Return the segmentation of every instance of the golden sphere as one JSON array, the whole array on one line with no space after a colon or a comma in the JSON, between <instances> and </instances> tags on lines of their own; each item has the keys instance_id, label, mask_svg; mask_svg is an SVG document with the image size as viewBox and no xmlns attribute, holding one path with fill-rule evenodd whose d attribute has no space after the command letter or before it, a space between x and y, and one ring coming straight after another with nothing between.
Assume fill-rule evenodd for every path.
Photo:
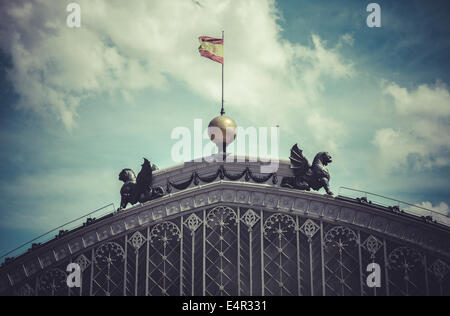
<instances>
[{"instance_id":1,"label":"golden sphere","mask_svg":"<svg viewBox=\"0 0 450 316\"><path fill-rule=\"evenodd\" d=\"M237 126L233 119L225 115L221 115L211 120L208 127L208 133L211 140L213 142L221 149L223 144L226 146L233 142L236 138Z\"/></svg>"}]
</instances>

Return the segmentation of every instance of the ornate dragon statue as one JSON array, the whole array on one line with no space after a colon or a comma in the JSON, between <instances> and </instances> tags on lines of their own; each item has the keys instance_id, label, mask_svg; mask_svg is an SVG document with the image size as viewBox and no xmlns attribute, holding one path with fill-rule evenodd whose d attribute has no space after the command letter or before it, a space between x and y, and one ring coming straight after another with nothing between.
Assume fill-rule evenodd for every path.
<instances>
[{"instance_id":1,"label":"ornate dragon statue","mask_svg":"<svg viewBox=\"0 0 450 316\"><path fill-rule=\"evenodd\" d=\"M155 165L151 165L149 160L144 157L144 162L141 166L141 170L137 177L132 169L123 169L119 175L119 180L124 182L124 183L120 191L121 197L121 201L119 210L125 209L128 204L134 205L138 202L142 203L160 197L164 194L164 189L161 187L152 187L152 172L158 169Z\"/></svg>"},{"instance_id":2,"label":"ornate dragon statue","mask_svg":"<svg viewBox=\"0 0 450 316\"><path fill-rule=\"evenodd\" d=\"M310 165L307 159L302 155L302 150L298 148L296 143L291 149L290 159L291 163L291 169L293 169L294 177L285 177L282 179L281 186L286 187L309 191L311 189L318 191L322 186L329 195L333 195L329 188L330 174L326 166L332 162L332 158L328 152L321 152L317 153L313 161L312 165Z\"/></svg>"}]
</instances>

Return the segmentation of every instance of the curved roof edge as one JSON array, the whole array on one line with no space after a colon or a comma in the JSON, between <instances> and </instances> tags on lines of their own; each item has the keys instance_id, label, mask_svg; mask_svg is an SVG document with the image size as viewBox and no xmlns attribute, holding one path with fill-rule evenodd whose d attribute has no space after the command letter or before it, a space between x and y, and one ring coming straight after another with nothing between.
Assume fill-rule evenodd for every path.
<instances>
[{"instance_id":1,"label":"curved roof edge","mask_svg":"<svg viewBox=\"0 0 450 316\"><path fill-rule=\"evenodd\" d=\"M450 227L425 222L416 216L396 213L388 208L372 204L362 204L356 200L276 187L272 185L238 181L219 180L208 184L201 184L176 192L168 194L158 199L114 213L80 229L71 232L15 259L12 264L8 264L0 269L0 277L7 275L9 280L13 284L69 257L76 257L78 253L91 248L102 242L155 223L193 212L197 210L219 204L223 204L262 209L269 211L291 213L310 218L351 226L403 242L410 243L418 247L450 257Z\"/></svg>"}]
</instances>

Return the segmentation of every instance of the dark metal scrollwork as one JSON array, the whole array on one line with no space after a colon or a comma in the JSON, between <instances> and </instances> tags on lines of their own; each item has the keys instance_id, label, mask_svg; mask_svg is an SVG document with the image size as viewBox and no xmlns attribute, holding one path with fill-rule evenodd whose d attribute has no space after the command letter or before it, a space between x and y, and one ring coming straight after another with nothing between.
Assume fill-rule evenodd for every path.
<instances>
[{"instance_id":1,"label":"dark metal scrollwork","mask_svg":"<svg viewBox=\"0 0 450 316\"><path fill-rule=\"evenodd\" d=\"M308 238L308 242L311 242L315 234L320 230L320 226L310 219L307 219L303 225L301 226L299 230Z\"/></svg>"},{"instance_id":2,"label":"dark metal scrollwork","mask_svg":"<svg viewBox=\"0 0 450 316\"><path fill-rule=\"evenodd\" d=\"M279 213L271 215L265 222L264 225L264 233L266 236L271 235L276 235L280 238L290 231L294 232L297 227L296 223L292 216L284 214Z\"/></svg>"},{"instance_id":3,"label":"dark metal scrollwork","mask_svg":"<svg viewBox=\"0 0 450 316\"><path fill-rule=\"evenodd\" d=\"M40 278L39 282L39 286L40 290L47 294L53 295L59 291L67 286L66 281L67 275L63 270L56 268L49 270L43 274Z\"/></svg>"},{"instance_id":4,"label":"dark metal scrollwork","mask_svg":"<svg viewBox=\"0 0 450 316\"><path fill-rule=\"evenodd\" d=\"M181 232L178 226L171 222L167 221L158 224L153 227L150 233L150 241L152 244L157 243L161 243L165 247L172 243L180 241Z\"/></svg>"},{"instance_id":5,"label":"dark metal scrollwork","mask_svg":"<svg viewBox=\"0 0 450 316\"><path fill-rule=\"evenodd\" d=\"M214 208L208 213L208 214L206 218L206 224L212 228L216 226L218 226L222 229L226 226L232 224L236 225L237 221L237 216L235 212L232 208L224 206L218 206Z\"/></svg>"},{"instance_id":6,"label":"dark metal scrollwork","mask_svg":"<svg viewBox=\"0 0 450 316\"><path fill-rule=\"evenodd\" d=\"M450 266L446 263L443 261L439 259L438 259L430 266L430 270L434 276L438 279L439 282L442 282L449 272L450 270Z\"/></svg>"},{"instance_id":7,"label":"dark metal scrollwork","mask_svg":"<svg viewBox=\"0 0 450 316\"><path fill-rule=\"evenodd\" d=\"M389 264L392 269L397 270L402 270L406 272L410 271L419 264L423 264L423 256L417 251L411 248L407 247L398 247L392 251L389 255Z\"/></svg>"},{"instance_id":8,"label":"dark metal scrollwork","mask_svg":"<svg viewBox=\"0 0 450 316\"><path fill-rule=\"evenodd\" d=\"M241 218L241 221L247 226L249 231L253 231L252 230L255 224L259 221L260 217L256 212L251 209L248 209Z\"/></svg>"},{"instance_id":9,"label":"dark metal scrollwork","mask_svg":"<svg viewBox=\"0 0 450 316\"><path fill-rule=\"evenodd\" d=\"M207 176L201 176L196 172L193 173L189 179L181 183L174 183L169 180L166 186L166 192L170 193L173 187L178 190L183 190L189 187L193 183L197 186L201 181L205 183L210 183L218 179L226 179L232 181L237 181L243 178L247 181L252 180L257 183L264 183L272 179L272 183L275 184L278 182L277 173L271 173L264 175L257 175L252 172L248 167L239 173L229 173L222 164L214 174Z\"/></svg>"},{"instance_id":10,"label":"dark metal scrollwork","mask_svg":"<svg viewBox=\"0 0 450 316\"><path fill-rule=\"evenodd\" d=\"M137 252L142 245L145 244L146 240L145 236L138 231L136 231L130 238L128 241L132 246L135 250Z\"/></svg>"},{"instance_id":11,"label":"dark metal scrollwork","mask_svg":"<svg viewBox=\"0 0 450 316\"><path fill-rule=\"evenodd\" d=\"M382 249L383 244L382 242L372 235L370 235L362 244L361 246L371 254L371 259L375 259L375 256L381 247Z\"/></svg>"},{"instance_id":12,"label":"dark metal scrollwork","mask_svg":"<svg viewBox=\"0 0 450 316\"><path fill-rule=\"evenodd\" d=\"M95 258L97 263L106 264L111 265L109 264L113 264L118 261L123 261L125 254L124 249L118 244L113 242L109 242L102 245L98 248L97 249L95 253Z\"/></svg>"},{"instance_id":13,"label":"dark metal scrollwork","mask_svg":"<svg viewBox=\"0 0 450 316\"><path fill-rule=\"evenodd\" d=\"M337 226L329 230L324 237L324 241L326 246L338 247L340 251L347 247L351 245L355 245L359 242L357 234L349 228L342 226Z\"/></svg>"}]
</instances>

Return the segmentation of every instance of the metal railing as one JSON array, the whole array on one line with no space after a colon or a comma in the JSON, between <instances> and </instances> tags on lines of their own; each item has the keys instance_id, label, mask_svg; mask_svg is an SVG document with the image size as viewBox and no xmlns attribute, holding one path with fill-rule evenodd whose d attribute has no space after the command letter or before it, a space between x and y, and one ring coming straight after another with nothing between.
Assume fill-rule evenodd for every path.
<instances>
[{"instance_id":1,"label":"metal railing","mask_svg":"<svg viewBox=\"0 0 450 316\"><path fill-rule=\"evenodd\" d=\"M446 214L441 213L425 208L421 206L391 198L378 194L356 189L345 187L340 187L338 195L343 197L356 198L365 198L367 202L386 207L396 208L397 211L421 217L425 220L430 222L434 222L448 226L450 226L450 217ZM344 194L340 193L344 190Z\"/></svg>"},{"instance_id":2,"label":"metal railing","mask_svg":"<svg viewBox=\"0 0 450 316\"><path fill-rule=\"evenodd\" d=\"M84 215L68 222L53 229L27 242L22 244L9 252L5 253L0 256L0 263L3 263L9 257L17 257L25 253L24 248L28 246L33 246L29 249L33 249L34 247L38 248L42 245L56 238L61 237L73 230L84 226L90 221L95 221L95 218L90 217L95 214L97 217L96 219L100 218L109 214L111 214L111 210L109 209L112 205L113 211L115 211L114 202L104 206L93 211L91 211ZM59 234L51 236L55 231ZM101 212L101 211L108 209L107 211Z\"/></svg>"}]
</instances>

